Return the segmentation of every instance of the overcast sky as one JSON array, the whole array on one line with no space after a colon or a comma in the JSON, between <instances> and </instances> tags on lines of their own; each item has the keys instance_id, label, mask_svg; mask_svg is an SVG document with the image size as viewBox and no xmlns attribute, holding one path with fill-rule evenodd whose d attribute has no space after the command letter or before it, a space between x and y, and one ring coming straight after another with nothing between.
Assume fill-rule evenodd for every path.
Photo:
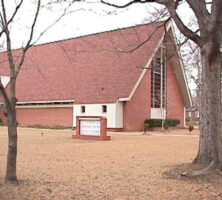
<instances>
[{"instance_id":1,"label":"overcast sky","mask_svg":"<svg viewBox=\"0 0 222 200\"><path fill-rule=\"evenodd\" d=\"M112 7L107 6L100 3L96 0L91 0L91 1L80 3L78 2L71 5L70 7L68 3L61 3L55 4L48 9L42 8L40 12L37 25L35 29L35 38L37 38L41 32L51 25L63 14L65 9L67 14L57 23L48 30L41 38L37 43L43 43L55 41L89 34L94 33L135 25L143 23L149 19L151 15L151 11L153 11L156 4L151 4L141 5L137 4L130 7L126 9L116 9ZM33 20L33 13L35 12L36 6L32 1L28 0L24 0L24 2L18 13L16 18L11 28L12 39L14 48L20 48L24 43L27 39L27 35L29 34L30 30L29 28ZM12 11L13 12L15 4L13 0L8 2L7 3L8 17ZM185 21L188 21L189 17L185 12L181 12ZM49 2L48 0L44 0L43 3ZM121 0L121 2L128 2L125 0Z\"/></svg>"},{"instance_id":2,"label":"overcast sky","mask_svg":"<svg viewBox=\"0 0 222 200\"><path fill-rule=\"evenodd\" d=\"M138 5L132 6L128 9L122 10L117 10L108 6L97 3L91 3L74 3L71 7L66 3L53 5L50 9L41 9L35 30L35 39L43 31L48 27L54 23L64 12L66 10L66 15L62 17L60 21L51 27L41 38L37 43L43 43L55 41L89 34L94 33L110 30L118 28L130 26L142 23L147 16L147 7ZM35 12L36 6L32 2L26 0L24 4L19 11L17 16L14 22L11 27L11 31L13 44L13 48L20 48L27 39L27 37L30 31L29 27L33 20L33 13ZM14 5L13 1L11 1L11 5L7 4L8 12L13 11Z\"/></svg>"}]
</instances>

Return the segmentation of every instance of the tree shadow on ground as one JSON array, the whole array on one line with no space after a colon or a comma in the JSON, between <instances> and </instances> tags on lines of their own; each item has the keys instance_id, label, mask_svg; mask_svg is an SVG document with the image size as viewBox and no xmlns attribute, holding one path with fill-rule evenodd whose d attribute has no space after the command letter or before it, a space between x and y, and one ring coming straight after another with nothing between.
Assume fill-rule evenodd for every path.
<instances>
[{"instance_id":1,"label":"tree shadow on ground","mask_svg":"<svg viewBox=\"0 0 222 200\"><path fill-rule=\"evenodd\" d=\"M179 165L170 166L170 170L163 172L162 175L164 179L176 179L184 181L195 181L200 182L220 184L222 185L222 175L215 171L211 173L210 174L193 177L185 177L180 175L184 172L195 171L196 171L200 170L206 167L206 165L202 165L189 163L183 163Z\"/></svg>"}]
</instances>

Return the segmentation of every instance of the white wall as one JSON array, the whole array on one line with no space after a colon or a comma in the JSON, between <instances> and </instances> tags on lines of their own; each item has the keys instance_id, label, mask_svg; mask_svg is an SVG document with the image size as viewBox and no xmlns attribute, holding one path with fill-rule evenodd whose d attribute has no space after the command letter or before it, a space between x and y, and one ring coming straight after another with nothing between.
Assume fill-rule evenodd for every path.
<instances>
[{"instance_id":1,"label":"white wall","mask_svg":"<svg viewBox=\"0 0 222 200\"><path fill-rule=\"evenodd\" d=\"M8 76L0 76L0 79L3 86L6 87L6 86L9 82L10 81L10 77Z\"/></svg>"},{"instance_id":2,"label":"white wall","mask_svg":"<svg viewBox=\"0 0 222 200\"><path fill-rule=\"evenodd\" d=\"M117 102L116 105L116 127L119 128L123 128L123 102Z\"/></svg>"},{"instance_id":3,"label":"white wall","mask_svg":"<svg viewBox=\"0 0 222 200\"><path fill-rule=\"evenodd\" d=\"M107 119L107 127L110 128L123 128L123 106L122 102L116 102L118 103L98 104L74 104L73 107L74 111L73 112L73 127L76 127L76 117L79 116L105 116ZM105 113L102 112L102 106L105 105L107 106L107 112ZM85 106L85 113L81 113L81 106Z\"/></svg>"}]
</instances>

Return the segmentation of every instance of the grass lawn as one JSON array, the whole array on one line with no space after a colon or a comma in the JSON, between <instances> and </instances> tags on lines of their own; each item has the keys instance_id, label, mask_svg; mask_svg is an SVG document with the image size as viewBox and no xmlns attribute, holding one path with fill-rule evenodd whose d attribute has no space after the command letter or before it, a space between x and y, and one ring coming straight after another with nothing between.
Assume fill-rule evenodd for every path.
<instances>
[{"instance_id":1,"label":"grass lawn","mask_svg":"<svg viewBox=\"0 0 222 200\"><path fill-rule=\"evenodd\" d=\"M111 134L111 141L87 141L71 139L72 131L66 130L39 130L19 128L18 155L17 174L21 184L14 186L4 184L7 150L7 132L5 127L0 127L0 200L150 200L192 200L205 199L209 200L222 199L222 178L218 175L212 175L204 177L192 179L183 178L178 175L189 167L196 168L190 164L197 153L198 147L198 135L189 137L166 135L157 136L116 134Z\"/></svg>"}]
</instances>

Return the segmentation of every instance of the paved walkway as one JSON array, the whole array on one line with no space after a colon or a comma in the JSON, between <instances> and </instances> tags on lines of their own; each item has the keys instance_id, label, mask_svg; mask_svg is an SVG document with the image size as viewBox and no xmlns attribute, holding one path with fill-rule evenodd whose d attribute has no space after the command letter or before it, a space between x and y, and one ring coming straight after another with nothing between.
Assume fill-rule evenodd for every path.
<instances>
[{"instance_id":1,"label":"paved walkway","mask_svg":"<svg viewBox=\"0 0 222 200\"><path fill-rule=\"evenodd\" d=\"M149 132L149 134L145 135L144 132L108 132L108 134L115 135L115 134L120 135L138 135L151 136L155 136L170 137L199 137L199 135L197 134L177 134L173 133L173 134L156 132L157 133L153 132Z\"/></svg>"},{"instance_id":2,"label":"paved walkway","mask_svg":"<svg viewBox=\"0 0 222 200\"><path fill-rule=\"evenodd\" d=\"M162 132L158 131L154 132L148 132L148 134L146 135L144 135L144 132L132 132L134 131L128 132L108 132L108 135L129 135L127 136L132 135L137 136L135 135L153 136L170 137L199 137L199 130L195 130L190 134L188 130L186 129L180 129L176 130L172 130L169 132ZM68 132L72 133L75 132L74 130L70 129L59 130L55 129L40 129L34 128L18 127L18 130L30 130L39 131L56 132ZM3 132L7 132L7 127L5 126L1 126L0 129L5 131L3 131ZM0 131L1 134L2 131ZM148 135L149 134L151 135Z\"/></svg>"}]
</instances>

